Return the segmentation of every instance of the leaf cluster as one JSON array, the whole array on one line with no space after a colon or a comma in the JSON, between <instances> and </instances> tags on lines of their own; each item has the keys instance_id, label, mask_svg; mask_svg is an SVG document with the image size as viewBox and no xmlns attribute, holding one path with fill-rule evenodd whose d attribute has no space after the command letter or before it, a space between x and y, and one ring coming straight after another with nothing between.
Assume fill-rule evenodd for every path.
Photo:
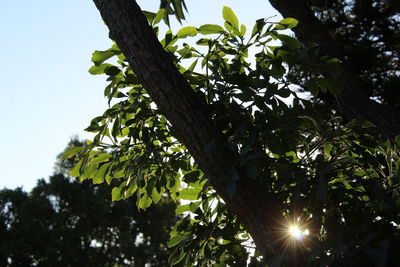
<instances>
[{"instance_id":1,"label":"leaf cluster","mask_svg":"<svg viewBox=\"0 0 400 267\"><path fill-rule=\"evenodd\" d=\"M345 124L337 117L327 121L315 111L310 101L298 95L287 78L288 71L298 67L314 75L307 81L309 90L315 95L320 92L338 94L341 87L332 78L339 64L337 60L318 56L318 66L308 64L312 48L306 48L296 39L282 31L296 26L298 22L290 17L275 24L262 19L257 20L250 33L229 7L223 7L224 26L208 24L199 27L187 26L174 33L169 29L160 42L210 113L215 127L223 133L238 156L235 168L229 176L220 178L227 182L227 192L234 197L240 179L247 178L259 181L266 191L273 193L282 205L284 214L288 221L301 222L303 228L309 230L310 235L298 249L307 255L308 266L343 265L350 266L358 261L377 265L395 260L390 252L399 247L398 224L400 202L398 198L400 166L399 155L400 138L395 145L377 136L371 125L354 122ZM91 179L96 183L119 181L112 191L113 200L125 199L135 194L137 207L144 209L159 201L162 195L169 194L172 199L179 202L176 212L184 216L171 233L169 246L176 247L170 258L171 264L206 266L243 266L248 262L253 266L261 266L267 262L284 261L289 252L277 253L263 263L254 248L251 238L208 183L206 177L198 168L185 147L178 140L171 126L150 98L116 45L105 51L95 51L92 59L94 66L89 70L93 74L107 74L109 83L105 90L110 106L102 115L94 118L86 130L96 134L92 142L64 153L65 158L75 157L77 162L70 174L83 180ZM150 21L156 33L164 11L160 10ZM198 36L194 45L184 42ZM105 61L117 57L115 66Z\"/></svg>"}]
</instances>

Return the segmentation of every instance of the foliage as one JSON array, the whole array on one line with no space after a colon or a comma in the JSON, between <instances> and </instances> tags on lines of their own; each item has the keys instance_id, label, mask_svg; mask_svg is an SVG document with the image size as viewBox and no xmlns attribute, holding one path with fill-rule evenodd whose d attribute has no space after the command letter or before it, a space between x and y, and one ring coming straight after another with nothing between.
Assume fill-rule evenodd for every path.
<instances>
[{"instance_id":1,"label":"foliage","mask_svg":"<svg viewBox=\"0 0 400 267\"><path fill-rule=\"evenodd\" d=\"M134 199L123 202L112 202L106 185L93 185L86 181L82 183L60 173L51 176L49 182L40 179L30 193L25 192L18 188L14 190L4 189L0 192L0 266L133 266L167 266L167 262L169 251L166 246L169 231L176 220L174 213L175 205L164 197L160 200L159 205L140 212L136 209Z\"/></svg>"},{"instance_id":2,"label":"foliage","mask_svg":"<svg viewBox=\"0 0 400 267\"><path fill-rule=\"evenodd\" d=\"M400 51L399 4L391 0L328 0L313 0L308 2L315 15L321 21L340 47L352 69L363 81L363 86L369 96L377 99L382 103L390 105L398 110L400 107L400 92L396 89L400 86L399 67ZM304 86L300 79L302 73L297 71L291 74L297 78L291 80ZM324 95L323 100L333 99L328 95Z\"/></svg>"},{"instance_id":3,"label":"foliage","mask_svg":"<svg viewBox=\"0 0 400 267\"><path fill-rule=\"evenodd\" d=\"M341 86L333 81L338 64L336 60L320 56L318 69L307 64L309 52L299 41L282 31L296 26L298 22L289 17L276 24L260 19L249 32L230 8L224 6L223 15L224 26L207 24L199 27L185 26L175 34L169 29L160 42L173 59L180 72L187 78L193 89L212 115L214 124L228 139L233 149L239 150L238 167L245 168L249 177L259 181L266 191L273 192L282 205L286 221L283 227L291 221L300 223L302 228L311 232L299 245L282 232L282 238L288 239L287 250L278 252L265 261L277 266L291 257L292 248L304 254L309 266L352 266L357 264L379 266L397 261L395 251L399 246L399 212L400 138L394 146L374 133L373 126L367 123L352 122L345 125L337 118L325 122L308 101L300 97L291 88L285 75L294 67L312 75L313 93L326 92L338 95ZM170 264L182 262L187 266L244 266L248 261L251 266L264 266L259 255L253 249L252 239L208 183L204 175L175 135L174 130L149 97L116 45L105 51L94 51L92 60L94 65L89 72L93 74L106 74L110 83L104 90L111 106L102 115L94 118L86 130L97 135L84 147L68 151L64 158L75 156L80 159L70 173L74 176L79 176L81 180L90 179L95 183L120 181L112 190L113 200L120 200L135 195L137 207L144 209L159 201L160 195L167 193L175 200L181 202L176 211L184 217L172 230L169 246L176 248L170 257ZM231 176L223 178L230 182L227 190L233 197L240 174L233 170ZM148 18L155 31L159 32L157 14ZM186 38L200 36L194 46L184 42ZM104 62L114 56L118 58L116 65Z\"/></svg>"},{"instance_id":4,"label":"foliage","mask_svg":"<svg viewBox=\"0 0 400 267\"><path fill-rule=\"evenodd\" d=\"M160 0L160 12L158 13L157 20L159 20L163 19L165 23L169 26L170 24L169 16L173 14L177 20L177 21L182 22L180 21L185 20L185 16L184 12L187 11L187 8L184 0ZM152 19L156 19L156 14L152 12L144 11L142 12L148 17Z\"/></svg>"}]
</instances>

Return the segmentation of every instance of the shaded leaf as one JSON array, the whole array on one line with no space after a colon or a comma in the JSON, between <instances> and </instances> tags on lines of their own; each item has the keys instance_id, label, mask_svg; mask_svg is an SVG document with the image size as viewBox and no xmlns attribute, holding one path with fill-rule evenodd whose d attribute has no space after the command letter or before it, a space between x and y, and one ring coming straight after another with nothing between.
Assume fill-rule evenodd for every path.
<instances>
[{"instance_id":1,"label":"shaded leaf","mask_svg":"<svg viewBox=\"0 0 400 267\"><path fill-rule=\"evenodd\" d=\"M293 37L286 35L282 34L278 34L277 37L285 44L291 48L294 49L300 48L302 46L301 42L297 39Z\"/></svg>"},{"instance_id":2,"label":"shaded leaf","mask_svg":"<svg viewBox=\"0 0 400 267\"><path fill-rule=\"evenodd\" d=\"M252 32L252 36L257 35L255 34L259 34L261 33L263 28L266 24L265 20L264 19L260 19L256 21L256 23L253 28Z\"/></svg>"},{"instance_id":3,"label":"shaded leaf","mask_svg":"<svg viewBox=\"0 0 400 267\"><path fill-rule=\"evenodd\" d=\"M185 236L179 235L175 235L177 236L174 236L168 241L167 246L170 248L175 246L180 243L184 238L185 240Z\"/></svg>"}]
</instances>

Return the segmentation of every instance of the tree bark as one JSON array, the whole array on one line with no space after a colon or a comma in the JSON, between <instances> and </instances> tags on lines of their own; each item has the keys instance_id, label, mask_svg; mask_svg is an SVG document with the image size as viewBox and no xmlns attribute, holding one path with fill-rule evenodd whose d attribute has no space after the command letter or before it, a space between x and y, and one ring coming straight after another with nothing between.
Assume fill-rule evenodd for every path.
<instances>
[{"instance_id":1,"label":"tree bark","mask_svg":"<svg viewBox=\"0 0 400 267\"><path fill-rule=\"evenodd\" d=\"M179 139L185 145L196 162L206 175L218 194L222 197L231 211L235 213L251 234L258 249L263 255L267 255L281 245L282 239L281 232L284 221L280 206L276 198L258 183L242 175L237 183L237 191L232 198L228 197L225 182L220 178L230 174L236 168L235 164L238 158L237 151L233 151L225 137L213 125L211 117L207 111L204 104L200 102L189 84L176 68L167 54L162 47L136 2L131 0L93 0L110 30L111 35L115 40L132 68L153 100L175 129ZM204 149L209 146L212 149ZM246 173L238 169L240 173Z\"/></svg>"},{"instance_id":2,"label":"tree bark","mask_svg":"<svg viewBox=\"0 0 400 267\"><path fill-rule=\"evenodd\" d=\"M377 103L376 101L370 100L364 88L361 80L355 73L347 62L344 54L340 47L324 26L314 15L308 3L308 0L269 0L272 6L280 12L283 17L292 17L298 19L299 23L297 27L293 28L297 38L306 45L317 44L322 54L338 58L342 61L342 71L339 78L344 85L343 91L336 97L342 116L347 120L357 119L364 121L370 121L375 124L382 134L393 140L396 136L400 134L400 117L393 107Z\"/></svg>"}]
</instances>

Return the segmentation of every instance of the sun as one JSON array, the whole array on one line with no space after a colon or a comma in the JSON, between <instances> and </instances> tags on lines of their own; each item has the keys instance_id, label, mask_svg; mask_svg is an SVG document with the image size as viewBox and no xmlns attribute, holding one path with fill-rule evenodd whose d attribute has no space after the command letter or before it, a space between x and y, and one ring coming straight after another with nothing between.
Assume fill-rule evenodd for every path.
<instances>
[{"instance_id":1,"label":"sun","mask_svg":"<svg viewBox=\"0 0 400 267\"><path fill-rule=\"evenodd\" d=\"M295 225L293 225L289 227L288 231L290 236L295 239L297 240L301 240L305 237L309 235L309 233L310 233L308 229L306 229L302 231L299 226Z\"/></svg>"},{"instance_id":2,"label":"sun","mask_svg":"<svg viewBox=\"0 0 400 267\"><path fill-rule=\"evenodd\" d=\"M304 233L300 230L298 226L294 225L290 227L289 230L290 235L295 239L300 240L304 237Z\"/></svg>"}]
</instances>

